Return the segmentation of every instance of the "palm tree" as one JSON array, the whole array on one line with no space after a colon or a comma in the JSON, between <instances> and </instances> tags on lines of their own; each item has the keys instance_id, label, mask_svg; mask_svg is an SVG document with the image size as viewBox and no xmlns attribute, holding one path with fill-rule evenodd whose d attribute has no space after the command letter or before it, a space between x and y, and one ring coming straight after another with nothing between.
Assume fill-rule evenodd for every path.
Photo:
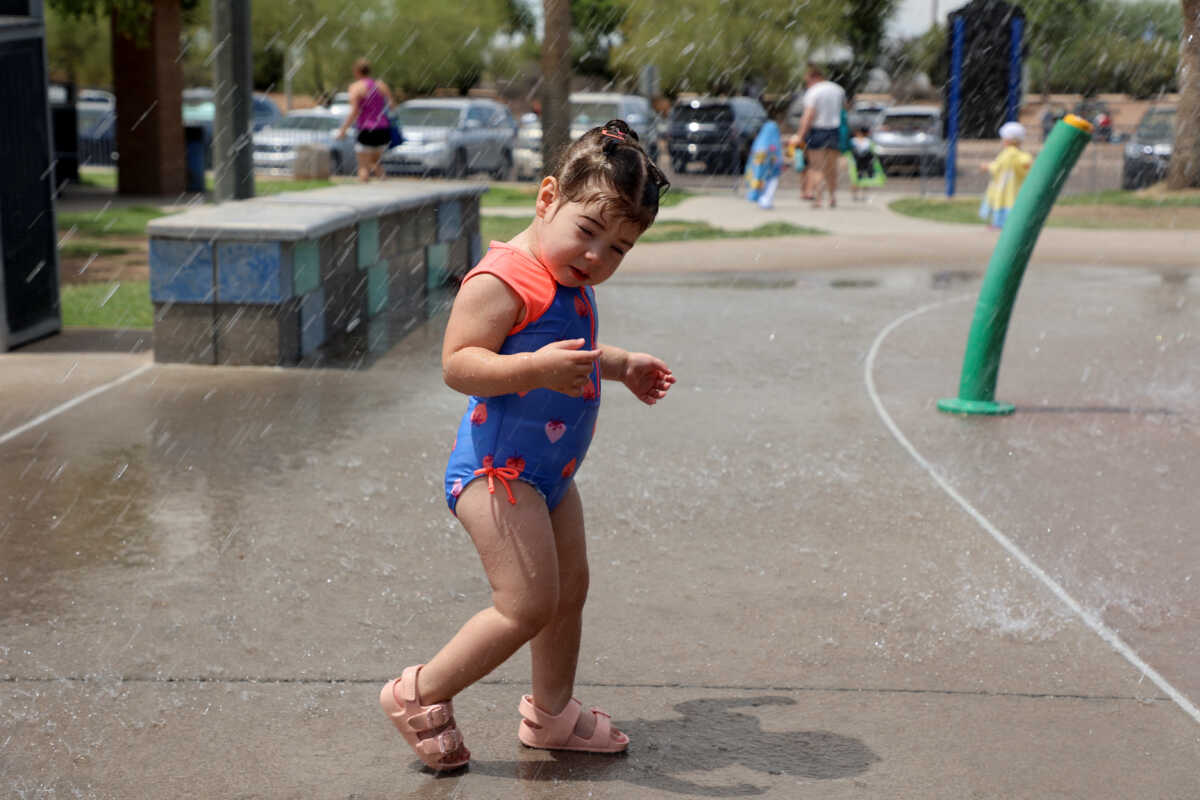
<instances>
[{"instance_id":1,"label":"palm tree","mask_svg":"<svg viewBox=\"0 0 1200 800\"><path fill-rule=\"evenodd\" d=\"M544 22L544 33L542 51L542 87L541 91L543 136L542 140L543 172L548 174L554 170L558 158L569 144L569 118L571 10L569 0L543 0Z\"/></svg>"}]
</instances>

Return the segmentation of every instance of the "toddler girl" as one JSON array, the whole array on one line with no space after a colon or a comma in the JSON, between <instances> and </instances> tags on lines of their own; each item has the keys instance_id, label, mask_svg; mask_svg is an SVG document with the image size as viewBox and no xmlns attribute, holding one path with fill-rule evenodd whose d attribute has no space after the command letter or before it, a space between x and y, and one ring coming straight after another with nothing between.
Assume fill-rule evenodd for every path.
<instances>
[{"instance_id":1,"label":"toddler girl","mask_svg":"<svg viewBox=\"0 0 1200 800\"><path fill-rule=\"evenodd\" d=\"M529 747L611 753L625 750L629 738L612 727L608 714L595 708L587 711L572 697L588 576L582 504L574 479L595 430L602 378L621 381L639 400L651 405L662 399L675 379L660 358L598 343L594 286L608 279L657 214L660 195L669 185L624 121L614 120L581 136L565 153L556 172L539 185L532 224L508 243L492 242L486 255L465 278L453 305L444 338L442 360L446 384L470 397L444 477L447 501L473 540L492 588L492 606L477 613L427 664L410 666L381 689L380 705L427 766L438 772L467 765L470 755L453 717L452 697L502 664L527 641L532 647L532 692L519 703L519 740Z\"/></svg>"},{"instance_id":2,"label":"toddler girl","mask_svg":"<svg viewBox=\"0 0 1200 800\"><path fill-rule=\"evenodd\" d=\"M1032 165L1033 156L1020 148L1025 137L1025 128L1019 123L1011 121L1000 126L999 132L1003 145L1001 152L992 162L980 164L980 171L990 173L991 178L980 206L979 214L994 230L1002 228L1014 204L1020 188Z\"/></svg>"}]
</instances>

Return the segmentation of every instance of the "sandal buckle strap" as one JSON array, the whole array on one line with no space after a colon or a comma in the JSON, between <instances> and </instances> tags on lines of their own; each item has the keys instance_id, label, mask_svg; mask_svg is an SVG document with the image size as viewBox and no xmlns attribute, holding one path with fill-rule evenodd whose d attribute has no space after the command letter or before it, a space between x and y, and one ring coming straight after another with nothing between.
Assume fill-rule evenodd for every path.
<instances>
[{"instance_id":1,"label":"sandal buckle strap","mask_svg":"<svg viewBox=\"0 0 1200 800\"><path fill-rule=\"evenodd\" d=\"M414 714L407 718L406 724L415 731L431 730L443 726L452 720L453 711L446 702L425 707L421 713Z\"/></svg>"},{"instance_id":2,"label":"sandal buckle strap","mask_svg":"<svg viewBox=\"0 0 1200 800\"><path fill-rule=\"evenodd\" d=\"M429 738L421 740L414 746L418 753L424 755L439 755L444 756L454 753L462 746L463 740L458 730L454 728L442 732Z\"/></svg>"}]
</instances>

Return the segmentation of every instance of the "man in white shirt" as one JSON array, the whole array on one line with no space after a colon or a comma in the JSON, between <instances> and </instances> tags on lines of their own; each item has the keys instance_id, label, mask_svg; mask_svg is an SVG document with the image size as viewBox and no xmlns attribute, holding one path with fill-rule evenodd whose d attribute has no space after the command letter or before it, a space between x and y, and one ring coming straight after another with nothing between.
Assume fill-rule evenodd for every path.
<instances>
[{"instance_id":1,"label":"man in white shirt","mask_svg":"<svg viewBox=\"0 0 1200 800\"><path fill-rule=\"evenodd\" d=\"M825 79L822 69L815 65L809 65L805 77L806 89L803 99L804 110L799 125L799 130L791 141L796 146L805 146L805 154L810 166L805 176L804 197L812 200L815 208L821 207L821 193L822 183L828 191L830 208L835 207L841 114L845 104L845 92L840 85Z\"/></svg>"}]
</instances>

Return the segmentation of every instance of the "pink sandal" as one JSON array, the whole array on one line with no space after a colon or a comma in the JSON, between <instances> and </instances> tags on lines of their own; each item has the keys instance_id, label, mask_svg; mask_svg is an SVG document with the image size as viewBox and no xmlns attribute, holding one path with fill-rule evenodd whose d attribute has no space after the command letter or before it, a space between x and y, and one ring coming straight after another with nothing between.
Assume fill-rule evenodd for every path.
<instances>
[{"instance_id":1,"label":"pink sandal","mask_svg":"<svg viewBox=\"0 0 1200 800\"><path fill-rule=\"evenodd\" d=\"M417 675L423 665L408 666L400 677L385 684L380 693L380 705L409 745L427 766L436 771L445 771L462 767L468 763L470 754L463 741L453 716L453 707L450 701L426 706L421 704L417 692Z\"/></svg>"},{"instance_id":2,"label":"pink sandal","mask_svg":"<svg viewBox=\"0 0 1200 800\"><path fill-rule=\"evenodd\" d=\"M625 751L630 739L622 732L613 730L609 714L597 708L590 709L596 719L595 729L589 738L584 739L574 733L582 708L581 702L573 697L558 715L552 715L537 706L530 695L524 695L518 708L524 720L520 723L518 737L524 745L534 748L599 753L617 753Z\"/></svg>"}]
</instances>

